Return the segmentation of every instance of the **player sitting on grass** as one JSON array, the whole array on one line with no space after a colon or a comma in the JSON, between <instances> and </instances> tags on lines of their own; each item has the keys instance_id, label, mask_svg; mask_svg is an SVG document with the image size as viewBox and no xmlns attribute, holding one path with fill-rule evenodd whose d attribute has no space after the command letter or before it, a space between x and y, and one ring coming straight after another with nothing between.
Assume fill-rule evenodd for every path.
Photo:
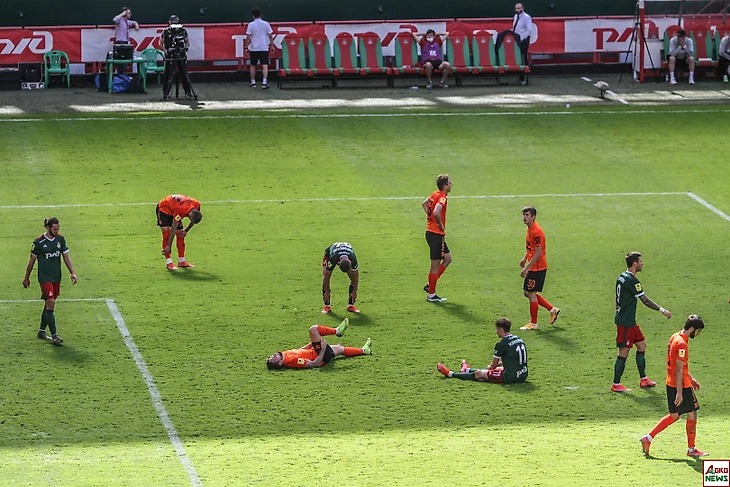
<instances>
[{"instance_id":1,"label":"player sitting on grass","mask_svg":"<svg viewBox=\"0 0 730 487\"><path fill-rule=\"evenodd\" d=\"M439 362L436 367L440 373L449 378L455 378L466 380L486 381L496 383L514 383L525 382L528 376L527 355L525 344L521 338L510 333L511 322L507 317L497 319L495 323L497 336L501 339L496 344L492 363L485 369L473 369L469 367L465 360L462 360L461 371L457 373L451 371Z\"/></svg>"},{"instance_id":2,"label":"player sitting on grass","mask_svg":"<svg viewBox=\"0 0 730 487\"><path fill-rule=\"evenodd\" d=\"M300 348L277 352L268 358L266 363L268 369L292 368L298 369L319 367L330 362L334 357L342 355L349 357L372 354L372 341L369 337L362 348L346 347L342 345L330 345L321 337L329 335L342 336L349 325L349 319L345 318L337 328L333 328L320 325L314 325L309 328L310 343Z\"/></svg>"}]
</instances>

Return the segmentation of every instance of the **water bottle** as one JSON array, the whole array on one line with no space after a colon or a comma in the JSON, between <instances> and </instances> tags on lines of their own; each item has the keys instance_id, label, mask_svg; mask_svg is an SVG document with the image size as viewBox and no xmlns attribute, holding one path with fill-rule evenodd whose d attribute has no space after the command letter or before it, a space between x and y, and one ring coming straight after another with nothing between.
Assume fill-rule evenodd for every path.
<instances>
[{"instance_id":1,"label":"water bottle","mask_svg":"<svg viewBox=\"0 0 730 487\"><path fill-rule=\"evenodd\" d=\"M419 87L414 85L415 86L411 86L410 89L411 90L415 90L413 91L419 90Z\"/></svg>"},{"instance_id":2,"label":"water bottle","mask_svg":"<svg viewBox=\"0 0 730 487\"><path fill-rule=\"evenodd\" d=\"M665 75L665 82L668 83L669 81L669 75L667 75L669 74Z\"/></svg>"}]
</instances>

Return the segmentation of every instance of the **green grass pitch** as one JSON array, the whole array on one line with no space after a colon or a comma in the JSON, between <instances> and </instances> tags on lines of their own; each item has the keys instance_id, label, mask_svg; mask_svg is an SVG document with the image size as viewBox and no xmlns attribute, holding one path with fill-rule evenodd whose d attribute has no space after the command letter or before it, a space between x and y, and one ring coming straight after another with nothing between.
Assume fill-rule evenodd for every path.
<instances>
[{"instance_id":1,"label":"green grass pitch","mask_svg":"<svg viewBox=\"0 0 730 487\"><path fill-rule=\"evenodd\" d=\"M467 486L700 486L702 463L686 458L683 419L658 436L646 460L637 441L667 412L664 388L666 342L691 312L701 314L708 327L690 346L690 369L701 384L697 445L719 459L730 457L727 326L730 316L727 251L730 222L687 194L694 194L730 215L725 132L729 111L722 108L685 108L503 113L409 111L382 116L370 111L317 112L314 117L252 112L206 116L134 116L16 122L1 120L0 251L4 271L0 277L0 486L378 485ZM530 318L517 265L525 250L521 207L534 204L546 236L549 267L544 296L563 311L554 326L541 309L539 332L520 332L529 350L530 382L510 387L441 378L434 364L487 366L497 339L492 322L508 315L517 329ZM332 316L321 316L321 256L326 246L341 239L353 243L361 265L360 310L340 343L359 347L372 336L374 355L340 360L314 371L267 371L264 361L272 352L305 344L310 324L337 325L346 314L347 278L337 271L333 277ZM639 276L649 297L674 313L670 321L640 305L637 317L648 340L647 371L660 385L641 391L632 351L622 382L635 390L626 396L609 393L615 356L614 278L625 269L623 256L634 249L644 253L645 269ZM72 288L66 272L56 313L64 347L54 347L35 338L41 307L34 276L29 291L21 287L31 241L42 232L43 218L58 216L80 279ZM433 191L435 176L445 172L455 181L447 215L447 240L455 260L439 282L438 292L450 300L440 305L426 303L423 290L429 265L421 200ZM201 199L204 220L189 233L187 256L196 269L166 272L153 211L156 201L175 192ZM128 344L137 346L160 399L155 401ZM126 343L106 302L87 298L113 299L131 336ZM180 443L172 440L155 404L163 406Z\"/></svg>"}]
</instances>

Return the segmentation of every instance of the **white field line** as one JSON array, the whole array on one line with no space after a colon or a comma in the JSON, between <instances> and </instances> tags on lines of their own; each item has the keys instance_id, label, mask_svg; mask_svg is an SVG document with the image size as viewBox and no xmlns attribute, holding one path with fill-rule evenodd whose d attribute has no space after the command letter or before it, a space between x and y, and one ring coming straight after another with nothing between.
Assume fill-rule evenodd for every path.
<instances>
[{"instance_id":1,"label":"white field line","mask_svg":"<svg viewBox=\"0 0 730 487\"><path fill-rule=\"evenodd\" d=\"M691 192L690 191L687 195L708 209L712 211L730 223L730 216L729 216L714 206L709 203L705 200Z\"/></svg>"},{"instance_id":2,"label":"white field line","mask_svg":"<svg viewBox=\"0 0 730 487\"><path fill-rule=\"evenodd\" d=\"M611 90L607 90L606 93L612 96L616 97L617 100L623 104L628 105L629 103L624 99L620 97L614 92Z\"/></svg>"},{"instance_id":3,"label":"white field line","mask_svg":"<svg viewBox=\"0 0 730 487\"><path fill-rule=\"evenodd\" d=\"M587 82L591 82L592 80L589 78L585 77L581 77L581 79Z\"/></svg>"},{"instance_id":4,"label":"white field line","mask_svg":"<svg viewBox=\"0 0 730 487\"><path fill-rule=\"evenodd\" d=\"M132 112L128 116L82 117L30 118L0 118L0 123L66 122L81 122L85 121L98 122L104 121L177 120L199 120L276 119L374 118L413 117L489 117L522 116L596 115L656 114L730 113L730 109L712 109L708 110L692 109L653 110L631 110L617 111L605 110L577 111L529 111L525 110L505 112L430 112L413 111L400 113L363 113L341 114L299 114L295 113L283 114L237 115L205 115L197 116L185 115L181 116L167 115L138 115Z\"/></svg>"},{"instance_id":5,"label":"white field line","mask_svg":"<svg viewBox=\"0 0 730 487\"><path fill-rule=\"evenodd\" d=\"M316 198L288 199L261 199L239 200L232 199L224 200L202 201L201 204L247 204L256 203L260 204L275 203L335 202L352 201L389 201L412 200L424 200L425 196L384 196L380 197L348 197ZM587 193L565 194L536 194L514 195L462 195L450 196L451 199L507 199L530 198L569 197L652 196L677 195L687 195L687 192L629 192L627 193ZM39 209L44 208L57 209L61 208L100 207L141 206L157 205L157 202L125 202L119 203L62 204L56 205L0 205L0 209Z\"/></svg>"},{"instance_id":6,"label":"white field line","mask_svg":"<svg viewBox=\"0 0 730 487\"><path fill-rule=\"evenodd\" d=\"M120 332L125 344L129 350L142 376L160 420L165 429L178 457L186 472L193 487L202 487L202 483L195 468L189 458L185 448L167 412L154 379L140 351L134 342L115 301L108 298L80 298L76 299L62 299L63 302L86 302L101 301L105 302ZM39 300L0 300L0 303L37 303Z\"/></svg>"}]
</instances>

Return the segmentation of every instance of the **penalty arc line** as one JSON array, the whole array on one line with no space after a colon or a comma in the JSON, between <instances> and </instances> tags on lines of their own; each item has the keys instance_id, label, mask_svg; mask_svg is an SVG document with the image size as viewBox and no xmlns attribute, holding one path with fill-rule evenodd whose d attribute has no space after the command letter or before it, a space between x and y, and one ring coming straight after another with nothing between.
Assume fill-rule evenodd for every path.
<instances>
[{"instance_id":1,"label":"penalty arc line","mask_svg":"<svg viewBox=\"0 0 730 487\"><path fill-rule=\"evenodd\" d=\"M134 342L114 299L106 298L78 298L74 299L64 299L63 302L105 302L127 347L132 355L134 361L142 376L158 416L165 430L180 461L188 476L193 487L202 487L203 485L196 470L187 454L185 447L176 430L163 403L162 398L155 381L140 351ZM35 303L39 300L0 300L0 304L5 303Z\"/></svg>"}]
</instances>

